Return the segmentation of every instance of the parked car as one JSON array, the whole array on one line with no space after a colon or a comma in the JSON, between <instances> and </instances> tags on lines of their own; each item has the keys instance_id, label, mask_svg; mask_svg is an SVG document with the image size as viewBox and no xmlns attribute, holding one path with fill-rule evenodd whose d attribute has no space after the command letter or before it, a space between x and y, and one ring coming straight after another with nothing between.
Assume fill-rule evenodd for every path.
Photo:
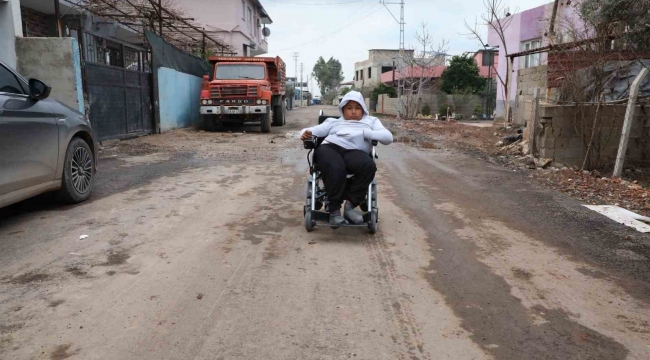
<instances>
[{"instance_id":1,"label":"parked car","mask_svg":"<svg viewBox=\"0 0 650 360\"><path fill-rule=\"evenodd\" d=\"M97 142L93 137L90 123L87 117L62 103L48 98L52 88L38 79L27 80L0 61L0 208L43 193L57 190L63 200L73 203L82 202L90 197L96 172L97 152Z\"/></svg>"}]
</instances>

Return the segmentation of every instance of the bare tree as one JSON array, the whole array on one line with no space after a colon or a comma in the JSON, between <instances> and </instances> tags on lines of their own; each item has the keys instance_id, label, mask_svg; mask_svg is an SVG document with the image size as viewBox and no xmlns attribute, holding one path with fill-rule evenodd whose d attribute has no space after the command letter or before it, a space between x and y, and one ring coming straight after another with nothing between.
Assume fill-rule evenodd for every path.
<instances>
[{"instance_id":1,"label":"bare tree","mask_svg":"<svg viewBox=\"0 0 650 360\"><path fill-rule=\"evenodd\" d=\"M434 38L428 31L426 22L420 24L421 29L416 32L417 47L410 56L406 56L404 60L404 68L398 70L398 76L402 76L404 83L404 94L400 100L402 104L402 110L399 115L403 118L408 119L412 119L416 117L420 111L421 97L425 93L430 94L436 90L440 86L439 82L434 79L434 71L435 67L444 65L448 42L443 39L438 46L434 48Z\"/></svg>"},{"instance_id":2,"label":"bare tree","mask_svg":"<svg viewBox=\"0 0 650 360\"><path fill-rule=\"evenodd\" d=\"M494 31L497 35L501 44L499 44L499 51L504 53L506 61L506 74L505 79L499 74L493 60L492 64L495 73L499 81L503 87L505 102L505 110L504 127L509 122L510 112L510 95L509 86L511 82L512 64L512 59L510 58L506 40L506 32L512 21L512 17L507 7L504 5L503 0L483 0L485 12L481 16L481 23L477 19L472 27L466 20L464 25L469 32L467 35L471 38L476 39L483 47L488 48L487 40L484 43L479 26L486 26Z\"/></svg>"}]
</instances>

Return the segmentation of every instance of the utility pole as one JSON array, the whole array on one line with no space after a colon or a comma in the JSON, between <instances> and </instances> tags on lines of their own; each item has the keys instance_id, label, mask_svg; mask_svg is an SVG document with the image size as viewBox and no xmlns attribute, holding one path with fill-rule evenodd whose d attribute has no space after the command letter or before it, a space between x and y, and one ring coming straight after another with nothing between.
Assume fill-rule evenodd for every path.
<instances>
[{"instance_id":1,"label":"utility pole","mask_svg":"<svg viewBox=\"0 0 650 360\"><path fill-rule=\"evenodd\" d=\"M404 93L404 81L403 76L400 76L404 69L405 65L405 18L404 16L405 0L401 0L398 2L393 2L389 3L384 0L382 0L381 3L389 12L400 26L399 49L399 57L397 66L398 70L398 100L401 104L401 97ZM390 11L386 5L400 5L400 20L397 19Z\"/></svg>"},{"instance_id":2,"label":"utility pole","mask_svg":"<svg viewBox=\"0 0 650 360\"><path fill-rule=\"evenodd\" d=\"M294 88L294 92L293 99L291 100L296 100L296 84L298 80L297 74L298 68L298 63L299 53L294 51L293 56L295 64L295 73Z\"/></svg>"},{"instance_id":3,"label":"utility pole","mask_svg":"<svg viewBox=\"0 0 650 360\"><path fill-rule=\"evenodd\" d=\"M304 65L302 62L300 66L301 71L300 84L300 93L301 107L302 105L302 101L304 100L303 83L303 79Z\"/></svg>"}]
</instances>

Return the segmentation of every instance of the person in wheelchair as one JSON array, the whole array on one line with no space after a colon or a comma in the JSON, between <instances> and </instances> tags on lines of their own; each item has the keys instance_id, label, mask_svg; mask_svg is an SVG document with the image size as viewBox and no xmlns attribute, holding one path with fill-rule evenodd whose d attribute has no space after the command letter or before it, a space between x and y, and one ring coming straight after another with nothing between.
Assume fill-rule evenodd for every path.
<instances>
[{"instance_id":1,"label":"person in wheelchair","mask_svg":"<svg viewBox=\"0 0 650 360\"><path fill-rule=\"evenodd\" d=\"M301 140L311 140L315 137L324 139L321 145L316 148L314 155L314 160L317 164L322 176L329 203L329 220L331 225L338 226L345 224L346 220L353 224L358 225L364 222L363 215L355 209L364 202L368 187L373 180L377 169L374 160L371 156L373 140L385 145L392 144L393 138L392 133L385 128L378 118L370 116L361 93L352 91L345 95L339 106L340 118L330 118L321 124L313 127L303 129L301 133ZM341 206L346 199L343 215L341 213ZM348 179L349 174L354 176Z\"/></svg>"}]
</instances>

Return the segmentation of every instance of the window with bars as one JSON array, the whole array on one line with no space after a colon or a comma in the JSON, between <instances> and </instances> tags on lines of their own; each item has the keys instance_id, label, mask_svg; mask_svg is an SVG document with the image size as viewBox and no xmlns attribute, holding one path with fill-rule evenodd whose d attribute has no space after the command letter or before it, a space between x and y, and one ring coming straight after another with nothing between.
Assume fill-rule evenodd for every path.
<instances>
[{"instance_id":1,"label":"window with bars","mask_svg":"<svg viewBox=\"0 0 650 360\"><path fill-rule=\"evenodd\" d=\"M85 62L118 67L129 70L150 73L152 69L151 62L151 53L148 51L134 48L112 41L87 33L83 33L83 57Z\"/></svg>"}]
</instances>

